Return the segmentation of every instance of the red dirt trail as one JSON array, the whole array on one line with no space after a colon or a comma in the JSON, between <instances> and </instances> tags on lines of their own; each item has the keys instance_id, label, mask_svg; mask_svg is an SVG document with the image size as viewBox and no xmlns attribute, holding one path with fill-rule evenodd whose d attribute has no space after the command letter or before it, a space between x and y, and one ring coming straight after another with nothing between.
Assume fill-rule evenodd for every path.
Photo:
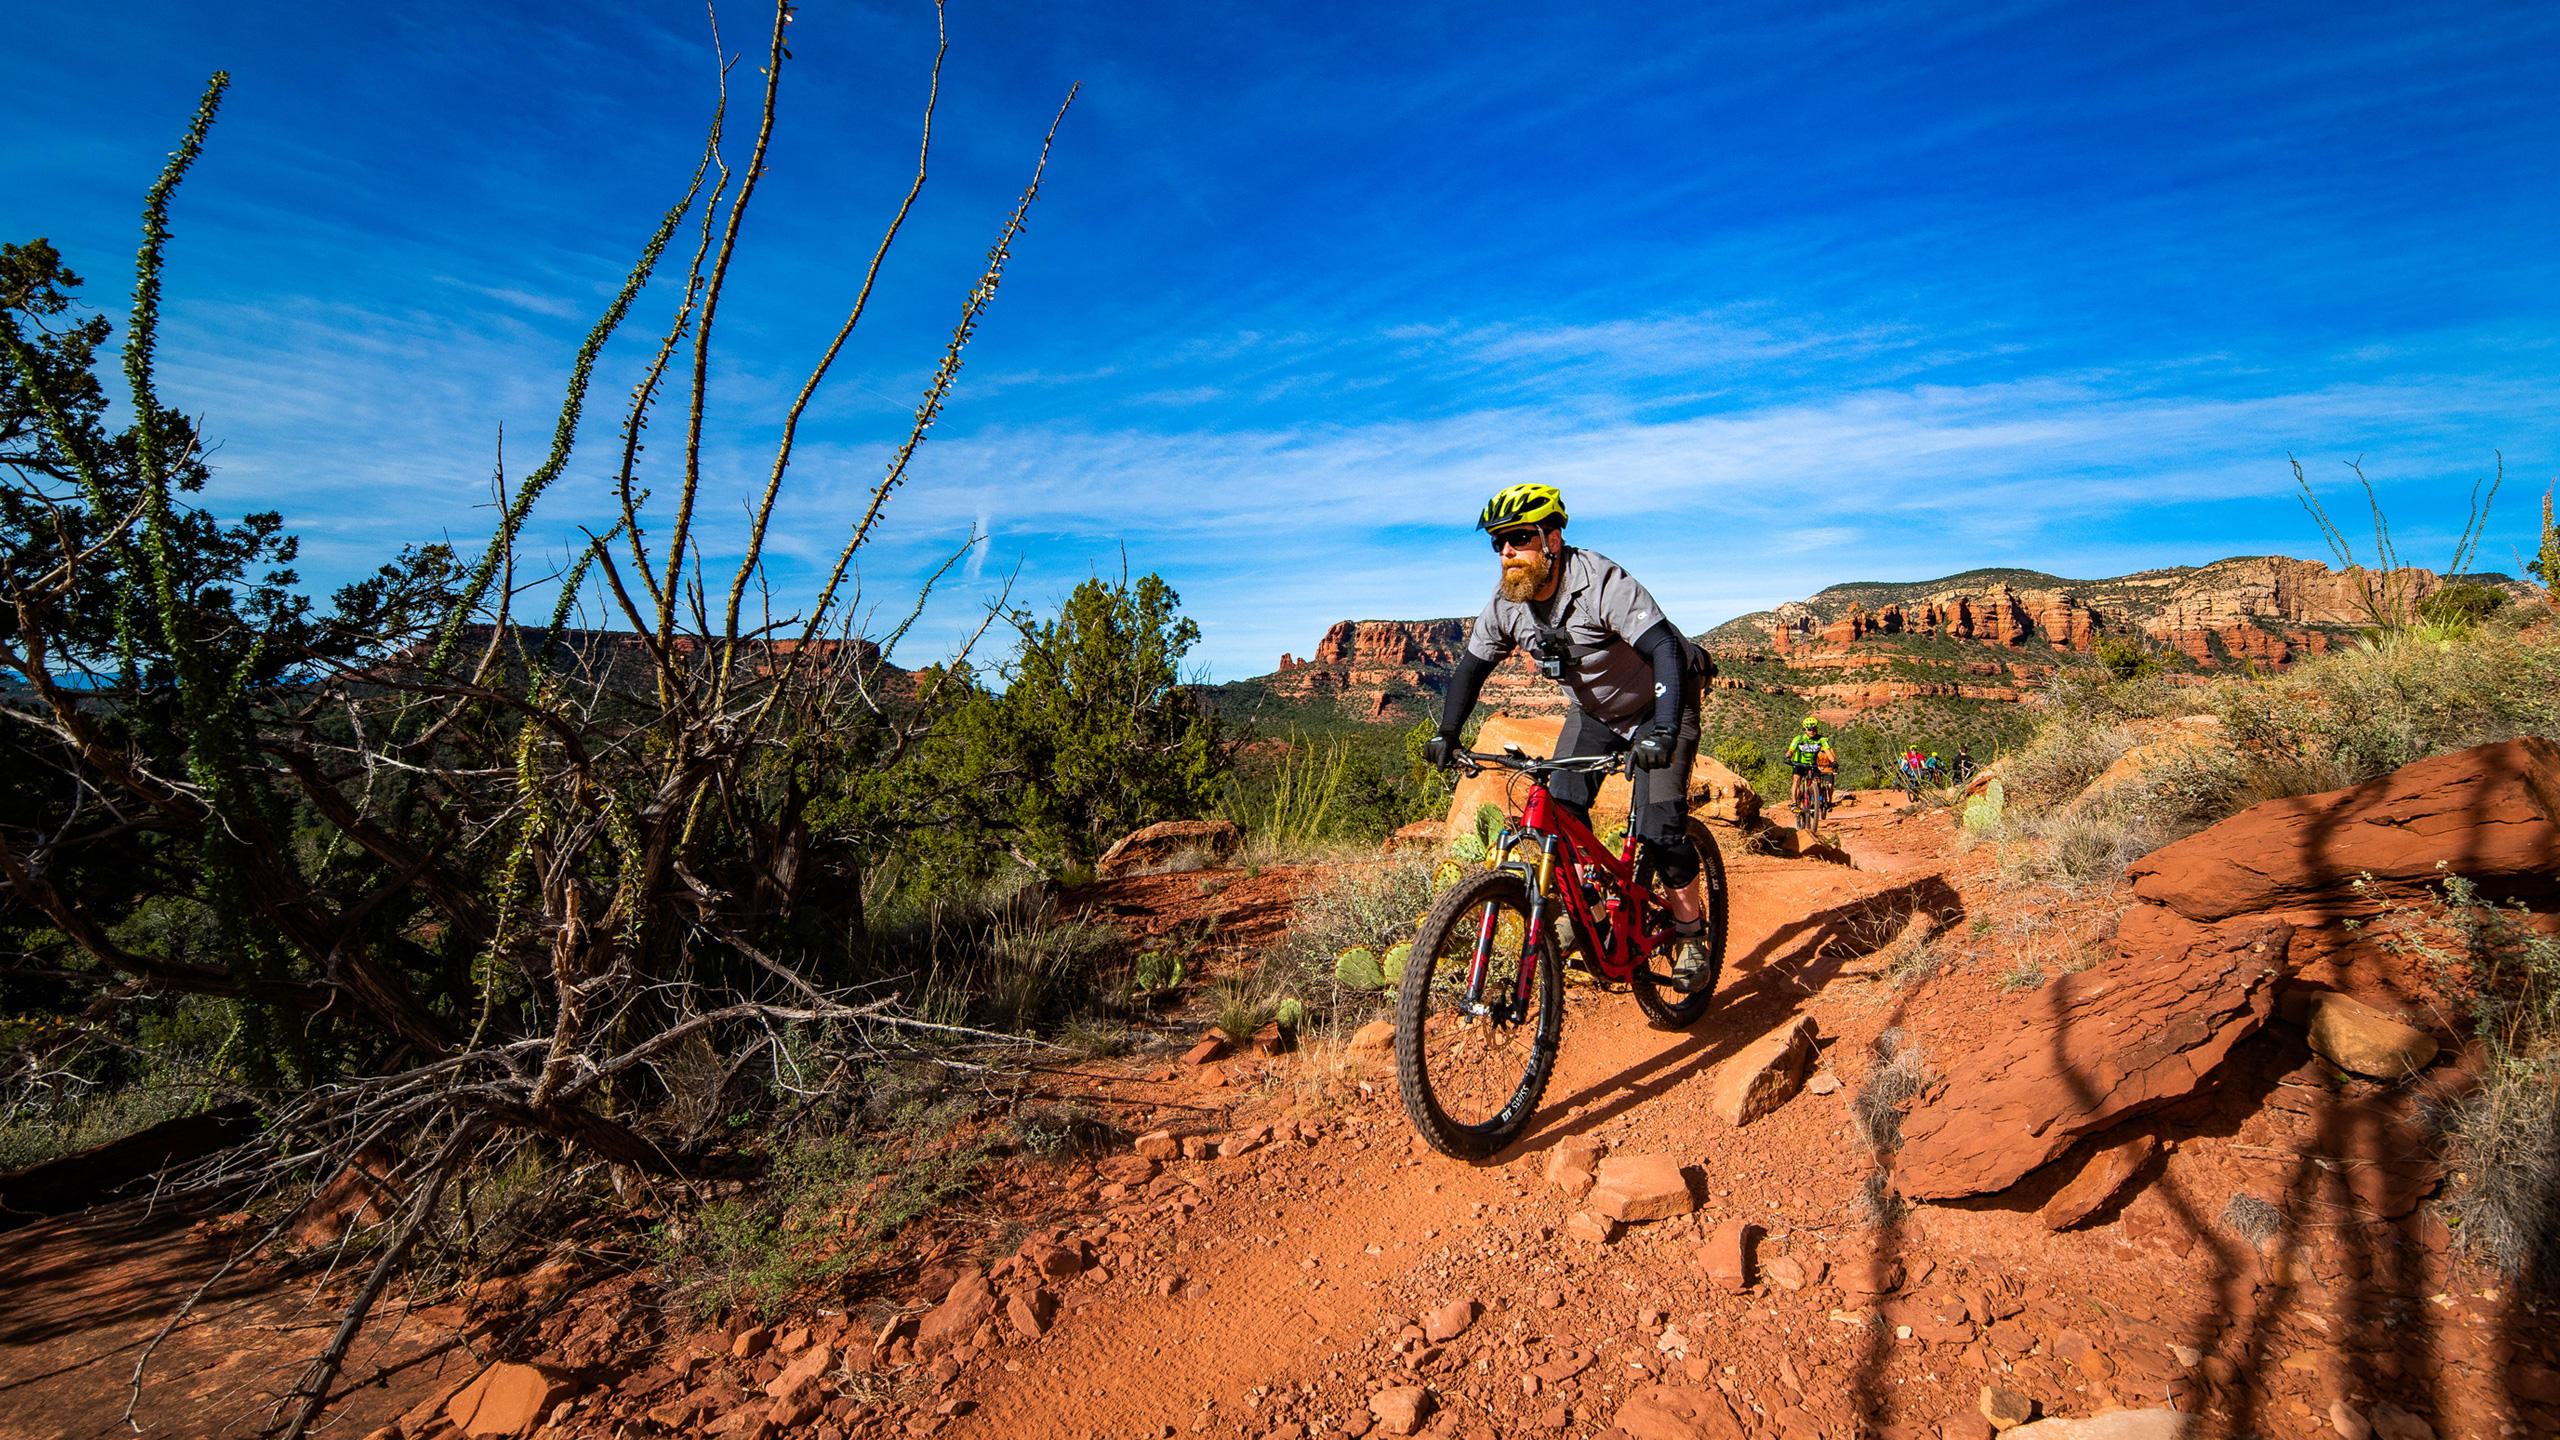
<instances>
[{"instance_id":1,"label":"red dirt trail","mask_svg":"<svg viewBox=\"0 0 2560 1440\"><path fill-rule=\"evenodd\" d=\"M2323 1436L2334 1399L2369 1407L2379 1386L2449 1439L2551 1433L2552 1414L2502 1394L2506 1366L2558 1361L2548 1329L2517 1329L2476 1279L2458 1284L2424 1209L2406 1227L2429 1294L2375 1296L2352 1266L2282 1287L2210 1218L2251 1178L2259 1105L2308 1059L2297 1039L2254 1037L2239 1062L2272 1078L2189 1118L2139 1198L2057 1234L2035 1212L2073 1164L1993 1198L1877 1214L1863 1193L1877 1163L1850 1120L1880 1031L1906 1030L1930 1070L2016 1024L1996 977L2026 961L2059 970L2112 933L2115 900L2003 888L1987 848L1959 854L1946 811L1902 808L1890 792L1863 792L1834 821L1858 867L1730 854L1734 922L1718 1004L1691 1033L1652 1030L1627 994L1572 987L1559 1069L1521 1146L1483 1166L1450 1161L1422 1148L1402 1115L1386 1057L1326 1048L1225 1067L1216 1086L1137 1065L1078 1067L1124 1125L1212 1136L1281 1123L1301 1133L1232 1158L1176 1161L1136 1193L1107 1192L1091 1171L1018 1165L976 1216L987 1232L1088 1240L1097 1263L1058 1287L1065 1306L1045 1336L1029 1341L997 1320L938 1366L889 1373L850 1319L817 1319L814 1334L851 1351L823 1409L778 1432L784 1440L906 1435L1048 1440L1201 1434L1287 1440L1372 1433L1370 1397L1391 1386L1427 1387L1437 1436L1611 1436L1620 1402L1655 1383L1717 1386L1753 1440L1988 1436L1977 1399L1993 1383L2066 1417L2117 1408L2220 1406L2217 1433ZM168 1257L134 1253L134 1274L12 1280L0 1314L0 1436L89 1437L114 1433L133 1351L174 1298ZM587 1363L586 1387L540 1435L636 1437L671 1433L648 1414L688 1388L724 1388L730 1411L674 1431L774 1437L759 1397L779 1358L734 1361L721 1334ZM1543 1180L1544 1151L1575 1136L1686 1166L1700 1210L1597 1243L1566 1228L1580 1204ZM1748 1127L1730 1127L1707 1103L1717 1064L1801 1014L1820 1029L1814 1085ZM193 1433L171 1408L284 1388L201 1325L171 1354L142 1412L157 1434ZM329 1433L360 1436L467 1375L401 1364L432 1331L415 1326L350 1370L362 1388ZM1733 1219L1758 1227L1748 1289L1719 1284L1699 1255L1710 1230ZM1147 912L1207 891L1189 875L1123 886L1113 911L1135 929L1162 928ZM1225 893L1275 934L1296 876L1233 877ZM1904 922L1923 910L1938 921L1934 979L1897 986ZM1454 1340L1431 1345L1407 1325L1465 1300L1480 1313ZM221 1325L310 1323L271 1294ZM1900 1265L1899 1287L1868 1294L1850 1283L1879 1259ZM29 1264L24 1231L0 1240L0 1260Z\"/></svg>"}]
</instances>

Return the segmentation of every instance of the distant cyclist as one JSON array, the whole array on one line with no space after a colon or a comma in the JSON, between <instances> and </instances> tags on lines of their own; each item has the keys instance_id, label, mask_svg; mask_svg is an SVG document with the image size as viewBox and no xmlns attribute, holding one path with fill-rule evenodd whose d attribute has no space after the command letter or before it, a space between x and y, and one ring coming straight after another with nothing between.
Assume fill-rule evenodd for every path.
<instances>
[{"instance_id":1,"label":"distant cyclist","mask_svg":"<svg viewBox=\"0 0 2560 1440\"><path fill-rule=\"evenodd\" d=\"M1926 773L1932 784L1943 784L1945 772L1939 755L1935 752L1928 752L1925 763Z\"/></svg>"},{"instance_id":2,"label":"distant cyclist","mask_svg":"<svg viewBox=\"0 0 2560 1440\"><path fill-rule=\"evenodd\" d=\"M1975 772L1976 767L1968 747L1960 745L1953 763L1953 772L1956 783L1961 784L1967 783Z\"/></svg>"},{"instance_id":3,"label":"distant cyclist","mask_svg":"<svg viewBox=\"0 0 2560 1440\"><path fill-rule=\"evenodd\" d=\"M1807 715L1785 754L1792 772L1791 801L1793 808L1802 811L1812 808L1808 785L1824 783L1827 794L1829 775L1836 770L1836 758L1818 716Z\"/></svg>"},{"instance_id":4,"label":"distant cyclist","mask_svg":"<svg viewBox=\"0 0 2560 1440\"><path fill-rule=\"evenodd\" d=\"M1543 675L1560 681L1571 700L1556 746L1556 759L1634 752L1629 828L1650 854L1674 922L1674 987L1687 994L1712 972L1698 883L1702 862L1687 832L1686 803L1709 667L1702 653L1671 624L1650 592L1610 559L1562 541L1568 517L1557 488L1523 483L1506 488L1486 503L1476 527L1488 532L1501 564L1501 582L1472 628L1448 685L1437 736L1424 746L1426 761L1446 766L1487 678L1516 648L1530 651ZM1586 825L1601 779L1597 775L1557 774L1549 794Z\"/></svg>"}]
</instances>

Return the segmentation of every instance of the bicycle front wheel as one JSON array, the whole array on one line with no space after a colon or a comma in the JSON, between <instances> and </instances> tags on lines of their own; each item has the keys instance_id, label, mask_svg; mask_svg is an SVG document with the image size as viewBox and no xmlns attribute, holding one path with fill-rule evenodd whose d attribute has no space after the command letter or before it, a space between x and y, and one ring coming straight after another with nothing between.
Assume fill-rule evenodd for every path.
<instances>
[{"instance_id":1,"label":"bicycle front wheel","mask_svg":"<svg viewBox=\"0 0 2560 1440\"><path fill-rule=\"evenodd\" d=\"M1517 1137L1531 1118L1553 1073L1562 1025L1562 966L1551 935L1534 949L1528 944L1529 895L1518 875L1482 871L1445 891L1421 923L1401 981L1395 1042L1399 1085L1408 1116L1427 1142L1444 1154L1471 1160L1489 1157Z\"/></svg>"}]
</instances>

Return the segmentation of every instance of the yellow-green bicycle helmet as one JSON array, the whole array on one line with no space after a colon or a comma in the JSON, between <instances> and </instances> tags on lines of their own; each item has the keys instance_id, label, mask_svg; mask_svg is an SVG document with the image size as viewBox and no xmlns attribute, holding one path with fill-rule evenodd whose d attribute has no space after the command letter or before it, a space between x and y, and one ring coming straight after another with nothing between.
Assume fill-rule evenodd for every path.
<instances>
[{"instance_id":1,"label":"yellow-green bicycle helmet","mask_svg":"<svg viewBox=\"0 0 2560 1440\"><path fill-rule=\"evenodd\" d=\"M1476 528L1491 532L1527 525L1565 524L1567 516L1560 492L1556 487L1540 484L1524 483L1507 487L1495 494L1485 505Z\"/></svg>"}]
</instances>

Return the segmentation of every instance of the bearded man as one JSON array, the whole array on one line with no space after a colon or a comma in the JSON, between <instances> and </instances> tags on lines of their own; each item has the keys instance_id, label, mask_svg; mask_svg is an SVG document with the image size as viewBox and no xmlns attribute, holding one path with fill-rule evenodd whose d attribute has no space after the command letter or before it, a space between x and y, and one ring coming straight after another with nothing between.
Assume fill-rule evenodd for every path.
<instances>
[{"instance_id":1,"label":"bearded man","mask_svg":"<svg viewBox=\"0 0 2560 1440\"><path fill-rule=\"evenodd\" d=\"M1475 623L1446 693L1437 736L1424 747L1428 762L1445 766L1492 670L1519 647L1541 658L1541 672L1560 681L1571 701L1557 744L1558 759L1633 751L1636 766L1628 827L1651 856L1676 925L1674 984L1683 993L1694 991L1711 973L1698 880L1702 862L1687 832L1686 797L1698 741L1707 665L1703 655L1672 625L1648 590L1607 557L1563 543L1567 514L1558 489L1525 483L1505 488L1486 504L1475 527L1488 532L1501 563L1500 585ZM1558 774L1549 793L1587 826L1601 779L1598 775Z\"/></svg>"}]
</instances>

